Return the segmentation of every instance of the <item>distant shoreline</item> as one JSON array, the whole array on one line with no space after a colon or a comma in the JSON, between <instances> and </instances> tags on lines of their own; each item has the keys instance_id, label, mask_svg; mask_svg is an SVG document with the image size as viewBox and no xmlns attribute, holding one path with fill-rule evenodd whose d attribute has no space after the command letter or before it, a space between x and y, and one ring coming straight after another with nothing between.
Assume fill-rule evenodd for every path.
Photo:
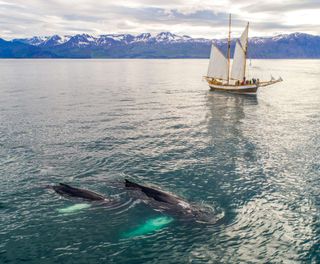
<instances>
[{"instance_id":1,"label":"distant shoreline","mask_svg":"<svg viewBox=\"0 0 320 264\"><path fill-rule=\"evenodd\" d=\"M212 44L216 46L223 54L227 54L227 43L225 39L196 39L186 36L180 36L167 32L163 32L154 37L149 34L144 34L136 36L123 34L124 35L103 35L99 37L94 37L87 34L80 34L68 37L55 35L44 37L35 37L24 39L16 39L9 41L0 39L0 58L44 58L67 59L172 59L208 59L209 57ZM260 37L249 38L249 45L247 58L258 59L320 59L320 36L316 36L303 33L294 33L292 34L285 34L272 37ZM234 54L236 39L232 39L231 44L231 54Z\"/></svg>"}]
</instances>

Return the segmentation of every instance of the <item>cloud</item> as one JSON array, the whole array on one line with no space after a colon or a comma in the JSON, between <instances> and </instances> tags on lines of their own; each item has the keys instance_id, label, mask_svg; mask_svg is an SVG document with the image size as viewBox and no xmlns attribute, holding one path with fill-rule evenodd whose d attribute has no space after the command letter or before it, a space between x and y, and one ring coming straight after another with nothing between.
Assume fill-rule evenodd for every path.
<instances>
[{"instance_id":1,"label":"cloud","mask_svg":"<svg viewBox=\"0 0 320 264\"><path fill-rule=\"evenodd\" d=\"M251 21L250 36L272 35L276 33L306 32L307 33L320 34L320 20L317 14L320 10L319 0L289 0L280 1L272 0L259 4L253 0L154 0L98 0L94 1L90 0L27 0L0 0L0 36L9 39L17 37L27 37L35 35L46 35L59 34L63 35L81 33L99 34L112 33L128 33L137 34L143 32L156 33L162 31L170 31L174 33L190 35L196 37L218 38L226 36L228 21L228 13L232 12L232 31L235 36L240 33L247 21Z\"/></svg>"},{"instance_id":2,"label":"cloud","mask_svg":"<svg viewBox=\"0 0 320 264\"><path fill-rule=\"evenodd\" d=\"M265 2L261 4L250 4L245 7L246 10L250 12L258 13L269 12L279 14L284 14L290 11L298 11L312 9L318 9L320 12L320 5L319 0L300 0L302 1L297 1L283 2L279 1L275 3L269 2Z\"/></svg>"}]
</instances>

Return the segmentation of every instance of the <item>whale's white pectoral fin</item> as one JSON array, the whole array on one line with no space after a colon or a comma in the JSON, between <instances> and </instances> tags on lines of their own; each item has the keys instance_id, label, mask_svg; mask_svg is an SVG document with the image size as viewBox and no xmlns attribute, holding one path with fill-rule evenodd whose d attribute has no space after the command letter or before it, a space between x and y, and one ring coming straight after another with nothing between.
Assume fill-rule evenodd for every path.
<instances>
[{"instance_id":1,"label":"whale's white pectoral fin","mask_svg":"<svg viewBox=\"0 0 320 264\"><path fill-rule=\"evenodd\" d=\"M139 226L135 229L128 232L122 234L121 237L124 238L128 238L145 235L149 233L152 233L159 230L163 228L169 224L174 220L172 217L166 216L162 216L154 218L153 218L146 221L146 222Z\"/></svg>"},{"instance_id":2,"label":"whale's white pectoral fin","mask_svg":"<svg viewBox=\"0 0 320 264\"><path fill-rule=\"evenodd\" d=\"M90 207L91 207L91 205L86 203L81 203L77 204L63 208L57 209L58 212L64 214L69 214L77 212L81 210L86 209Z\"/></svg>"}]
</instances>

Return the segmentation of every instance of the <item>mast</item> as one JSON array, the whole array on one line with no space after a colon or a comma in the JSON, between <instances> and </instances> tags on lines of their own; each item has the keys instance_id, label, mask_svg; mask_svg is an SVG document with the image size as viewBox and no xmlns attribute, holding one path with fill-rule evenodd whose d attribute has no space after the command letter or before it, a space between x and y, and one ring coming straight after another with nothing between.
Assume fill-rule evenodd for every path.
<instances>
[{"instance_id":1,"label":"mast","mask_svg":"<svg viewBox=\"0 0 320 264\"><path fill-rule=\"evenodd\" d=\"M229 27L228 42L228 49L227 53L228 61L228 69L227 84L229 84L230 74L230 44L231 38L230 40L231 30L231 12L229 15Z\"/></svg>"},{"instance_id":2,"label":"mast","mask_svg":"<svg viewBox=\"0 0 320 264\"><path fill-rule=\"evenodd\" d=\"M246 47L243 48L245 48L244 51L245 56L244 65L244 73L243 75L245 78L246 74L246 61L247 57L248 43L248 31L247 34ZM249 21L247 25L247 30L249 30Z\"/></svg>"}]
</instances>

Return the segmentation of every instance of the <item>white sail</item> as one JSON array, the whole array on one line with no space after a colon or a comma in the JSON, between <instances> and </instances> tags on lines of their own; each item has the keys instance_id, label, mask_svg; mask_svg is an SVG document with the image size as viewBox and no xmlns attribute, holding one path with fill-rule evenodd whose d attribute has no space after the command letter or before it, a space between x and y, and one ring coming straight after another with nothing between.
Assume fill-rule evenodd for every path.
<instances>
[{"instance_id":1,"label":"white sail","mask_svg":"<svg viewBox=\"0 0 320 264\"><path fill-rule=\"evenodd\" d=\"M231 72L231 79L238 80L242 81L245 76L246 58L247 47L248 41L248 30L249 24L248 24L245 29L240 38L236 43L236 44L233 61Z\"/></svg>"},{"instance_id":2,"label":"white sail","mask_svg":"<svg viewBox=\"0 0 320 264\"><path fill-rule=\"evenodd\" d=\"M246 58L245 53L240 45L238 41L237 40L236 44L233 61L231 72L231 79L242 81L245 76L245 62Z\"/></svg>"},{"instance_id":3,"label":"white sail","mask_svg":"<svg viewBox=\"0 0 320 264\"><path fill-rule=\"evenodd\" d=\"M209 77L221 79L226 80L228 79L228 62L224 55L221 52L214 44L212 44L210 58L207 76Z\"/></svg>"},{"instance_id":4,"label":"white sail","mask_svg":"<svg viewBox=\"0 0 320 264\"><path fill-rule=\"evenodd\" d=\"M248 30L249 24L248 24L245 29L240 38L239 41L241 45L241 46L246 53L248 38Z\"/></svg>"}]
</instances>

